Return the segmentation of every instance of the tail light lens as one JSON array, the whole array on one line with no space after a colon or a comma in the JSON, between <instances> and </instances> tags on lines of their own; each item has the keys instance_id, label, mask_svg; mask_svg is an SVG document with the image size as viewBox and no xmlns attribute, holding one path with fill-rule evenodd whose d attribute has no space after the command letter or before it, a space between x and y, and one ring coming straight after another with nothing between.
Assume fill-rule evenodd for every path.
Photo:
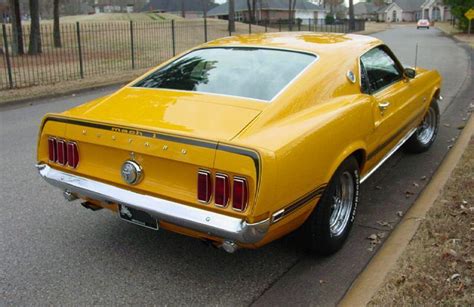
<instances>
[{"instance_id":1,"label":"tail light lens","mask_svg":"<svg viewBox=\"0 0 474 307\"><path fill-rule=\"evenodd\" d=\"M61 165L66 165L71 167L76 168L79 162L79 156L77 144L75 142L67 141L53 137L48 137L48 157L51 162L57 163Z\"/></svg>"},{"instance_id":2,"label":"tail light lens","mask_svg":"<svg viewBox=\"0 0 474 307\"><path fill-rule=\"evenodd\" d=\"M216 174L215 191L215 204L218 206L222 207L226 207L229 199L230 197L230 181L228 176L224 174Z\"/></svg>"},{"instance_id":3,"label":"tail light lens","mask_svg":"<svg viewBox=\"0 0 474 307\"><path fill-rule=\"evenodd\" d=\"M209 172L205 171L199 171L198 174L198 200L201 202L205 203L209 203L212 193L212 184L211 175Z\"/></svg>"},{"instance_id":4,"label":"tail light lens","mask_svg":"<svg viewBox=\"0 0 474 307\"><path fill-rule=\"evenodd\" d=\"M66 142L63 140L57 140L56 144L57 146L57 151L56 149L57 154L57 158L56 160L58 164L65 165L67 161L67 155Z\"/></svg>"},{"instance_id":5,"label":"tail light lens","mask_svg":"<svg viewBox=\"0 0 474 307\"><path fill-rule=\"evenodd\" d=\"M52 162L56 162L57 152L56 139L51 137L49 138L48 139L48 150L49 160Z\"/></svg>"},{"instance_id":6,"label":"tail light lens","mask_svg":"<svg viewBox=\"0 0 474 307\"><path fill-rule=\"evenodd\" d=\"M67 145L67 165L71 167L76 168L79 162L79 157L77 145L75 142L68 142Z\"/></svg>"},{"instance_id":7,"label":"tail light lens","mask_svg":"<svg viewBox=\"0 0 474 307\"><path fill-rule=\"evenodd\" d=\"M232 206L234 210L239 211L244 211L246 208L248 201L248 187L246 179L238 177L235 177L233 183L233 193Z\"/></svg>"}]
</instances>

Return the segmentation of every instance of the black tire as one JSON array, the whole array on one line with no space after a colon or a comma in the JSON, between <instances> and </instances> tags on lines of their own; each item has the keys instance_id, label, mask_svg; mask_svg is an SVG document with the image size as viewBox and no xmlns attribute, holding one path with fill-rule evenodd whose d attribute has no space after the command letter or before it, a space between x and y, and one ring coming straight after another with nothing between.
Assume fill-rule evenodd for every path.
<instances>
[{"instance_id":1,"label":"black tire","mask_svg":"<svg viewBox=\"0 0 474 307\"><path fill-rule=\"evenodd\" d=\"M431 104L422 122L415 133L410 137L406 143L405 147L408 152L415 153L421 153L427 151L431 146L435 140L437 136L439 128L440 115L439 111L439 107L436 99L434 99ZM429 129L433 129L429 131Z\"/></svg>"},{"instance_id":2,"label":"black tire","mask_svg":"<svg viewBox=\"0 0 474 307\"><path fill-rule=\"evenodd\" d=\"M431 27L427 27L428 31L430 28Z\"/></svg>"},{"instance_id":3,"label":"black tire","mask_svg":"<svg viewBox=\"0 0 474 307\"><path fill-rule=\"evenodd\" d=\"M417 27L418 31L420 28L421 27Z\"/></svg>"},{"instance_id":4,"label":"black tire","mask_svg":"<svg viewBox=\"0 0 474 307\"><path fill-rule=\"evenodd\" d=\"M329 255L338 251L343 245L351 229L356 214L359 197L359 189L360 185L359 178L359 166L355 157L349 157L340 165L331 179L321 198L313 211L303 226L303 244L312 252L322 255ZM344 227L340 226L341 232L336 233L335 228L331 228L331 219L334 213L337 217L337 212L341 210L335 209L337 205L336 196L341 189L342 185L352 186L352 197L347 196L346 199L351 199L351 204L350 209L346 209L344 216L347 220ZM339 199L344 199L342 195ZM339 204L346 203L341 201Z\"/></svg>"}]
</instances>

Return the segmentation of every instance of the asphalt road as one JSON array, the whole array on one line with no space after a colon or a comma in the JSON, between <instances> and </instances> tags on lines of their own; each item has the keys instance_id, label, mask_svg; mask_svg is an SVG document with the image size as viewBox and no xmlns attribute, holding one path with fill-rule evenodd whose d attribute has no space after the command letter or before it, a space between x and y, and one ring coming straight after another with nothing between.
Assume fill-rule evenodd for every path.
<instances>
[{"instance_id":1,"label":"asphalt road","mask_svg":"<svg viewBox=\"0 0 474 307\"><path fill-rule=\"evenodd\" d=\"M345 247L337 254L328 258L320 258L310 255L294 244L291 237L280 240L258 250L241 250L232 255L206 246L197 240L165 231L155 232L120 221L116 216L105 210L94 212L84 209L77 203L66 203L59 191L51 187L39 178L34 167L37 132L41 117L48 112L58 112L113 91L115 87L21 105L0 108L0 164L2 168L0 179L0 305L22 305L68 304L80 305L103 304L240 305L335 305L377 250L369 251L369 234L384 232L387 236L391 229L376 222L387 222L394 226L400 219L396 212L406 212L446 153L451 139L457 135L473 97L471 57L461 46L434 29L421 30L405 27L398 27L375 35L385 40L405 64L414 64L416 41L419 45L418 65L439 70L445 79L443 94L446 99L442 102L443 123L438 140L429 152L419 155L408 155L400 151L363 185L361 203L355 225ZM406 196L406 190L415 194Z\"/></svg>"}]
</instances>

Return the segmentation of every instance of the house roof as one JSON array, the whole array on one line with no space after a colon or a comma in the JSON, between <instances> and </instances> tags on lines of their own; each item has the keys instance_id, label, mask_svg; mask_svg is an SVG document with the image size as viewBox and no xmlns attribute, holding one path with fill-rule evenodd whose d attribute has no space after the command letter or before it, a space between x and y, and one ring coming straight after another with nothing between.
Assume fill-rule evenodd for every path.
<instances>
[{"instance_id":1,"label":"house roof","mask_svg":"<svg viewBox=\"0 0 474 307\"><path fill-rule=\"evenodd\" d=\"M414 12L412 11L417 11L421 10L421 5L426 1L424 0L394 0L393 3L398 5L403 11Z\"/></svg>"},{"instance_id":2,"label":"house roof","mask_svg":"<svg viewBox=\"0 0 474 307\"><path fill-rule=\"evenodd\" d=\"M176 12L181 11L182 7L181 6L181 1L171 0L150 0L150 2L145 6L144 10L156 10L168 12ZM184 0L184 6L186 11L203 11L203 1L199 0ZM207 0L208 5L207 6L208 9L212 8L218 5L209 0Z\"/></svg>"},{"instance_id":3,"label":"house roof","mask_svg":"<svg viewBox=\"0 0 474 307\"><path fill-rule=\"evenodd\" d=\"M262 0L261 3L262 10L288 10L288 0ZM316 5L307 1L297 1L295 8L296 10L317 11L324 11L324 8L322 6ZM209 16L228 15L229 8L228 3L224 3L208 11L207 15ZM246 0L235 0L235 12L244 11L248 9ZM260 9L260 5L257 3L257 9Z\"/></svg>"},{"instance_id":4,"label":"house roof","mask_svg":"<svg viewBox=\"0 0 474 307\"><path fill-rule=\"evenodd\" d=\"M363 2L359 2L359 3L354 4L354 14L357 15L372 14L376 12L377 11L377 7L372 3Z\"/></svg>"}]
</instances>

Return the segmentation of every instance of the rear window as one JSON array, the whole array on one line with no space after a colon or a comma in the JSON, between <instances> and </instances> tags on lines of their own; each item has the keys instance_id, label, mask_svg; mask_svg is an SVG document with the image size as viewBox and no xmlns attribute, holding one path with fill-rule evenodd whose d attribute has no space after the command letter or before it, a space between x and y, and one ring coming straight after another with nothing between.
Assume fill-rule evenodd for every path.
<instances>
[{"instance_id":1,"label":"rear window","mask_svg":"<svg viewBox=\"0 0 474 307\"><path fill-rule=\"evenodd\" d=\"M303 70L316 59L315 55L291 51L255 48L210 48L193 51L145 77L134 85L136 87L170 89L228 95L243 97L267 101L271 100Z\"/></svg>"}]
</instances>

